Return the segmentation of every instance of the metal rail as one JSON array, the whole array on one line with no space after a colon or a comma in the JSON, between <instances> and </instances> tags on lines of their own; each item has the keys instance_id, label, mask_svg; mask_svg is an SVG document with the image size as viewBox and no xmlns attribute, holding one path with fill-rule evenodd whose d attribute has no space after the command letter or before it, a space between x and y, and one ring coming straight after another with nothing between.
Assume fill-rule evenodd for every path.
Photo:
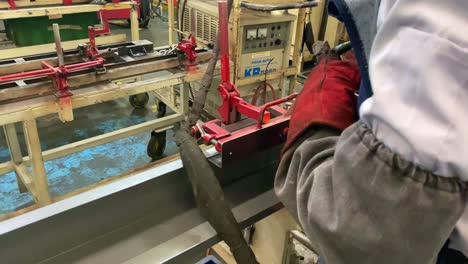
<instances>
[{"instance_id":1,"label":"metal rail","mask_svg":"<svg viewBox=\"0 0 468 264\"><path fill-rule=\"evenodd\" d=\"M127 58L127 61L123 61L115 63L105 64L107 72L103 74L96 74L94 70L83 70L78 72L70 73L68 80L71 90L91 85L95 85L102 82L130 77L179 67L180 63L176 55L172 54L162 54L154 52L146 56L135 58ZM48 78L36 78L38 79L27 80L21 83L0 84L0 105L7 102L16 101L21 99L34 97L38 95L43 96L55 92L55 89ZM198 56L198 63L202 63L208 61L211 57L211 52L203 49L197 50Z\"/></svg>"},{"instance_id":2,"label":"metal rail","mask_svg":"<svg viewBox=\"0 0 468 264\"><path fill-rule=\"evenodd\" d=\"M186 261L194 252L202 251L219 240L209 224L202 218L195 207L190 186L179 159L175 159L122 179L5 221L0 222L0 254L4 263L174 263L191 263ZM272 190L274 176L278 161L278 149L272 149L249 159L222 170L214 168L224 187L226 198L232 205L234 213L241 226L246 226L270 214L281 207ZM217 152L212 148L205 151L206 156L212 156Z\"/></svg>"}]
</instances>

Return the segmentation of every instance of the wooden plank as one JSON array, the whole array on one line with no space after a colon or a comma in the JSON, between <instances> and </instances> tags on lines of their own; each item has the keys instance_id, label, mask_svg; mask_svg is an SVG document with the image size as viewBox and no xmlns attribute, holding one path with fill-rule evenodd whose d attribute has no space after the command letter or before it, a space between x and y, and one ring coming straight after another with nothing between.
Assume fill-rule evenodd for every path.
<instances>
[{"instance_id":1,"label":"wooden plank","mask_svg":"<svg viewBox=\"0 0 468 264\"><path fill-rule=\"evenodd\" d=\"M40 0L32 1L26 0L24 1L15 1L15 4L17 8L31 7L38 6L60 5L63 5L63 0ZM73 0L73 4L88 3L89 3L89 0ZM6 8L9 8L9 6L7 3ZM0 7L4 8L4 5L0 6Z\"/></svg>"},{"instance_id":2,"label":"wooden plank","mask_svg":"<svg viewBox=\"0 0 468 264\"><path fill-rule=\"evenodd\" d=\"M69 97L65 97L63 98L59 98L57 101L58 106L59 110L58 112L59 118L62 122L69 122L73 120L74 119L73 112L73 107L71 104L71 98Z\"/></svg>"},{"instance_id":3,"label":"wooden plank","mask_svg":"<svg viewBox=\"0 0 468 264\"><path fill-rule=\"evenodd\" d=\"M178 111L179 110L181 114L185 115L189 113L189 83L185 83L181 85L180 86L180 90L179 107ZM175 93L174 96L175 97L176 97Z\"/></svg>"},{"instance_id":4,"label":"wooden plank","mask_svg":"<svg viewBox=\"0 0 468 264\"><path fill-rule=\"evenodd\" d=\"M169 58L171 59L159 60L146 60L149 62L144 62L131 64L125 67L122 66L107 70L105 74L97 74L93 72L78 74L80 75L73 75L68 78L69 83L72 88L73 93L77 93L73 88L89 85L110 80L122 79L128 77L135 76L168 69L179 67L180 63L177 58ZM27 97L53 93L55 90L50 81L45 81L40 83L30 85L22 87L16 87L0 89L0 101L5 101ZM198 63L202 63L208 61L212 55L209 51L199 54L197 59Z\"/></svg>"},{"instance_id":5,"label":"wooden plank","mask_svg":"<svg viewBox=\"0 0 468 264\"><path fill-rule=\"evenodd\" d=\"M44 160L52 160L78 152L87 149L121 139L136 135L145 132L149 131L168 127L183 120L185 117L181 114L174 114L167 116L136 125L117 130L112 132L79 141L43 152Z\"/></svg>"},{"instance_id":6,"label":"wooden plank","mask_svg":"<svg viewBox=\"0 0 468 264\"><path fill-rule=\"evenodd\" d=\"M229 33L230 35L229 39L230 53L230 57L234 64L231 68L233 79L234 84L237 84L239 67L237 66L241 65L241 56L238 52L239 47L240 43L239 39L240 21L241 13L240 0L233 0L230 17L230 22L232 26Z\"/></svg>"},{"instance_id":7,"label":"wooden plank","mask_svg":"<svg viewBox=\"0 0 468 264\"><path fill-rule=\"evenodd\" d=\"M172 100L172 89L168 90L157 90L153 92L153 94L157 99L163 103L168 107L172 109L177 109L177 107L178 106L174 105L174 100Z\"/></svg>"},{"instance_id":8,"label":"wooden plank","mask_svg":"<svg viewBox=\"0 0 468 264\"><path fill-rule=\"evenodd\" d=\"M138 13L137 6L138 5L134 4L131 9L130 12L130 17L131 35L131 40L134 41L138 40L140 39L139 32L139 28Z\"/></svg>"},{"instance_id":9,"label":"wooden plank","mask_svg":"<svg viewBox=\"0 0 468 264\"><path fill-rule=\"evenodd\" d=\"M43 152L43 160L46 161L56 159L87 149L121 139L142 133L146 131L157 130L161 130L169 128L174 124L183 120L185 115L179 114L173 114L168 116L149 121L136 125L118 130L108 133L69 144L56 148L48 150ZM11 168L10 162L7 162L0 164L0 175L5 174L19 167L14 165L12 170ZM24 165L29 165L31 162L29 157L24 157ZM2 170L8 171L4 174Z\"/></svg>"},{"instance_id":10,"label":"wooden plank","mask_svg":"<svg viewBox=\"0 0 468 264\"><path fill-rule=\"evenodd\" d=\"M293 50L292 60L291 67L295 68L296 70L296 74L298 74L300 70L301 63L300 62L300 52L303 36L303 30L305 21L306 9L299 9L296 26L296 31ZM296 84L296 75L290 78L288 93L284 96L294 93L294 88Z\"/></svg>"},{"instance_id":11,"label":"wooden plank","mask_svg":"<svg viewBox=\"0 0 468 264\"><path fill-rule=\"evenodd\" d=\"M292 230L300 230L301 228L286 209L281 209L281 210L263 219L255 224L255 231L252 242L252 249L257 257L258 263L282 263L285 242L289 231Z\"/></svg>"},{"instance_id":12,"label":"wooden plank","mask_svg":"<svg viewBox=\"0 0 468 264\"><path fill-rule=\"evenodd\" d=\"M72 105L74 109L107 101L130 95L146 92L159 89L168 89L173 86L184 82L184 74L177 74L170 77L161 77L128 84L117 84L113 83L107 84L103 84L81 89L75 91L72 97ZM57 103L55 96L50 95L39 98L31 99L15 103L0 105L0 125L18 122L32 118L36 118L47 115L57 113L59 109Z\"/></svg>"},{"instance_id":13,"label":"wooden plank","mask_svg":"<svg viewBox=\"0 0 468 264\"><path fill-rule=\"evenodd\" d=\"M10 124L8 124L4 126L4 132L6 140L10 154L11 160L15 165L18 165L22 163L23 159L20 146L18 139L16 128L14 123ZM22 181L18 172L16 172L16 177L19 191L22 193L27 191L27 187L24 182L25 181Z\"/></svg>"},{"instance_id":14,"label":"wooden plank","mask_svg":"<svg viewBox=\"0 0 468 264\"><path fill-rule=\"evenodd\" d=\"M48 16L61 15L78 13L93 12L97 12L102 9L102 5L95 5L88 4L84 5L60 6L45 7L37 8L29 8L10 10L0 10L0 19L3 20L17 18Z\"/></svg>"},{"instance_id":15,"label":"wooden plank","mask_svg":"<svg viewBox=\"0 0 468 264\"><path fill-rule=\"evenodd\" d=\"M7 143L9 149L11 160L16 164L20 164L22 161L22 155L19 142L18 140L16 128L14 123L10 124L6 124L4 127L4 132Z\"/></svg>"},{"instance_id":16,"label":"wooden plank","mask_svg":"<svg viewBox=\"0 0 468 264\"><path fill-rule=\"evenodd\" d=\"M18 176L19 179L22 183L32 195L36 202L39 202L37 196L37 194L32 177L25 164L21 164L19 165L15 165L15 171Z\"/></svg>"},{"instance_id":17,"label":"wooden plank","mask_svg":"<svg viewBox=\"0 0 468 264\"><path fill-rule=\"evenodd\" d=\"M14 165L13 167L12 162L3 162L5 163L0 163L0 176L8 173L14 171Z\"/></svg>"},{"instance_id":18,"label":"wooden plank","mask_svg":"<svg viewBox=\"0 0 468 264\"><path fill-rule=\"evenodd\" d=\"M340 38L339 34L341 31L340 22L335 18L330 16L328 19L327 26L325 34L325 40L329 43L331 47L334 47L339 44Z\"/></svg>"},{"instance_id":19,"label":"wooden plank","mask_svg":"<svg viewBox=\"0 0 468 264\"><path fill-rule=\"evenodd\" d=\"M9 9L10 7L9 3L7 1L3 1L1 2L0 3L0 9Z\"/></svg>"},{"instance_id":20,"label":"wooden plank","mask_svg":"<svg viewBox=\"0 0 468 264\"><path fill-rule=\"evenodd\" d=\"M55 43L50 43L48 44L36 45L32 46L15 48L7 49L0 50L0 60L21 57L29 56L42 53L55 52ZM103 36L96 37L96 41L97 45L101 45L115 43L124 42L127 40L125 34L115 34L117 35ZM62 43L63 50L69 50L76 49L78 45L85 43L89 41L88 39L79 39L81 40L66 41Z\"/></svg>"},{"instance_id":21,"label":"wooden plank","mask_svg":"<svg viewBox=\"0 0 468 264\"><path fill-rule=\"evenodd\" d=\"M219 243L211 247L211 248L221 259L224 263L229 264L237 264L237 263L230 250L229 246L223 241ZM258 261L258 256L256 256L257 258Z\"/></svg>"},{"instance_id":22,"label":"wooden plank","mask_svg":"<svg viewBox=\"0 0 468 264\"><path fill-rule=\"evenodd\" d=\"M117 10L130 9L132 6L133 5L137 3L134 1L127 1L123 2L113 3L114 2L107 3L103 6L105 10Z\"/></svg>"},{"instance_id":23,"label":"wooden plank","mask_svg":"<svg viewBox=\"0 0 468 264\"><path fill-rule=\"evenodd\" d=\"M309 17L309 20L311 23L314 35L314 41L317 41L318 39L323 13L326 7L326 1L320 1L317 7L315 7L311 9L311 13Z\"/></svg>"},{"instance_id":24,"label":"wooden plank","mask_svg":"<svg viewBox=\"0 0 468 264\"><path fill-rule=\"evenodd\" d=\"M37 127L36 120L32 119L23 121L23 126L25 137L27 147L32 166L32 179L36 192L34 196L37 201L37 204L43 206L51 203L51 197L50 197L46 173L44 165L38 132Z\"/></svg>"},{"instance_id":25,"label":"wooden plank","mask_svg":"<svg viewBox=\"0 0 468 264\"><path fill-rule=\"evenodd\" d=\"M168 33L169 45L171 45L175 44L174 41L174 1L172 0L167 0L168 8L168 26L169 30Z\"/></svg>"}]
</instances>

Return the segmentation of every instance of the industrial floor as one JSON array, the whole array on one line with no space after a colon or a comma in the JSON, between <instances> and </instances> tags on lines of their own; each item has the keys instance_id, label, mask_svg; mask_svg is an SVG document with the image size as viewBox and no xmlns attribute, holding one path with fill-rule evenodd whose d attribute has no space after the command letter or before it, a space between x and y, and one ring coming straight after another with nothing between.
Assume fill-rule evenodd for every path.
<instances>
[{"instance_id":1,"label":"industrial floor","mask_svg":"<svg viewBox=\"0 0 468 264\"><path fill-rule=\"evenodd\" d=\"M146 154L146 146L151 134L148 132L96 147L45 163L51 195L55 196L62 195L102 180L148 164L151 160ZM43 151L140 123L156 118L155 101L151 99L146 109L135 110L130 105L127 97L79 109L74 112L75 121L63 124L56 115L38 119L38 127ZM32 204L33 200L30 194L26 193L20 194L17 187L15 173L0 175L0 216ZM168 33L167 23L156 18L151 20L147 29L141 29L139 38L150 40L157 46L167 45ZM10 159L2 129L0 129L0 164ZM171 155L177 152L177 148L172 138L173 133L169 130L165 155ZM113 26L112 33L130 33L128 28ZM28 155L24 142L20 142L23 154ZM22 129L18 123L17 128L21 139Z\"/></svg>"}]
</instances>

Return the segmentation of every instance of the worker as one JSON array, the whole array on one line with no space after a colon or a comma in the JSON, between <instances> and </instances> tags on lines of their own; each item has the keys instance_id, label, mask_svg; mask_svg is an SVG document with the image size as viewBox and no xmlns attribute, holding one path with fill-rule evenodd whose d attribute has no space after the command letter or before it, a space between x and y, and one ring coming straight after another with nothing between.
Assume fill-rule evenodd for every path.
<instances>
[{"instance_id":1,"label":"worker","mask_svg":"<svg viewBox=\"0 0 468 264\"><path fill-rule=\"evenodd\" d=\"M319 63L310 75L293 107L288 135L275 181L275 190L280 199L299 222L325 264L421 264L436 263L438 253L452 233L448 248L468 256L468 214L465 210L468 169L468 34L464 31L468 26L468 0L330 0L328 10L346 25L357 60L357 65L351 60L337 60L331 51L325 50Z\"/></svg>"}]
</instances>

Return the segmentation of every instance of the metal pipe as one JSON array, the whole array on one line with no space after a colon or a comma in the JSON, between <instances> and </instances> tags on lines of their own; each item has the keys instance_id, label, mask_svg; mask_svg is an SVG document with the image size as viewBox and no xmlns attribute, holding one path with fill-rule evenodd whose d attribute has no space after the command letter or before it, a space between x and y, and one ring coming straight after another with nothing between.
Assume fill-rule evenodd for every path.
<instances>
[{"instance_id":1,"label":"metal pipe","mask_svg":"<svg viewBox=\"0 0 468 264\"><path fill-rule=\"evenodd\" d=\"M334 49L337 54L337 55L341 56L342 55L348 51L352 49L352 46L350 41L346 42L345 42L335 47Z\"/></svg>"},{"instance_id":2,"label":"metal pipe","mask_svg":"<svg viewBox=\"0 0 468 264\"><path fill-rule=\"evenodd\" d=\"M228 5L226 0L218 0L219 14L219 40L221 60L221 67L222 83L230 83L230 73L229 50L229 32L228 24L229 20Z\"/></svg>"},{"instance_id":3,"label":"metal pipe","mask_svg":"<svg viewBox=\"0 0 468 264\"><path fill-rule=\"evenodd\" d=\"M260 108L260 113L257 125L257 127L259 130L262 126L264 119L264 114L267 109L273 106L281 104L291 100L297 97L298 96L297 92L286 97L278 99L274 101L267 103Z\"/></svg>"},{"instance_id":4,"label":"metal pipe","mask_svg":"<svg viewBox=\"0 0 468 264\"><path fill-rule=\"evenodd\" d=\"M65 65L64 64L64 59L63 50L61 45L61 41L60 30L59 25L56 23L54 23L53 26L54 39L55 43L58 61L58 65L61 66Z\"/></svg>"},{"instance_id":5,"label":"metal pipe","mask_svg":"<svg viewBox=\"0 0 468 264\"><path fill-rule=\"evenodd\" d=\"M318 3L317 1L309 1L305 2L299 3L275 4L261 4L246 2L241 2L240 5L245 8L258 11L265 11L286 10L291 9L306 8L315 7L319 4Z\"/></svg>"},{"instance_id":6,"label":"metal pipe","mask_svg":"<svg viewBox=\"0 0 468 264\"><path fill-rule=\"evenodd\" d=\"M308 238L307 238L305 234L297 230L293 230L291 231L290 232L291 236L297 240L309 249L315 252L316 252L312 245L312 244Z\"/></svg>"}]
</instances>

